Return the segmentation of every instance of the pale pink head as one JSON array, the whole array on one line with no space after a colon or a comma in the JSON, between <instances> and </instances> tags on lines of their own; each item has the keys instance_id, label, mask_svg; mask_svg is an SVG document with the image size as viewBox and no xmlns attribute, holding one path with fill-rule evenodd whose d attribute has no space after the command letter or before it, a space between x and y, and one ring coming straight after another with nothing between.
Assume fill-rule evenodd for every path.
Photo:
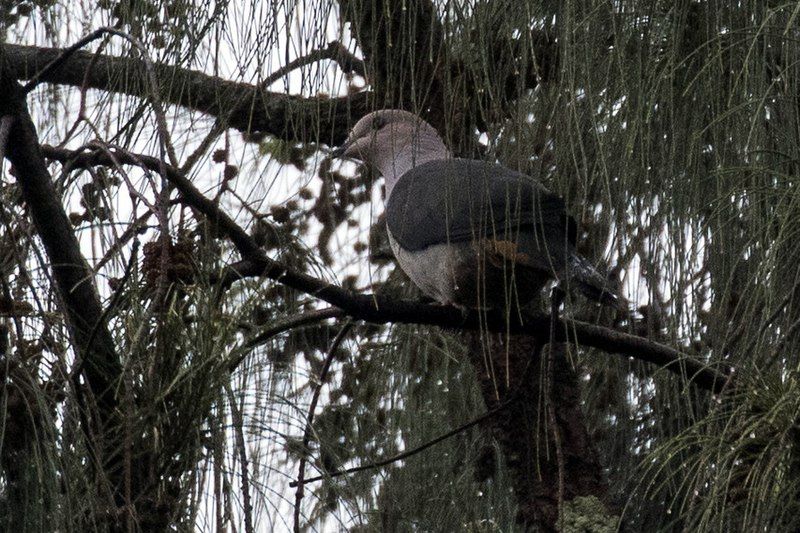
<instances>
[{"instance_id":1,"label":"pale pink head","mask_svg":"<svg viewBox=\"0 0 800 533\"><path fill-rule=\"evenodd\" d=\"M428 161L451 158L451 154L440 136L432 126L412 113L401 110L390 109L375 111L365 116L356 123L347 139L335 153L339 156L358 159L376 168L386 180L387 195L400 176L415 166Z\"/></svg>"}]
</instances>

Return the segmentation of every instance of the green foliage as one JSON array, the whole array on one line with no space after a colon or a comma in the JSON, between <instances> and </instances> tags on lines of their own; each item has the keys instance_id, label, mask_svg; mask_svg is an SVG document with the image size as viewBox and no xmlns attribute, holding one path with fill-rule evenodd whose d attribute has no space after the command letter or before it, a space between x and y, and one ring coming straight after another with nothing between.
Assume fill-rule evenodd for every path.
<instances>
[{"instance_id":1,"label":"green foliage","mask_svg":"<svg viewBox=\"0 0 800 533\"><path fill-rule=\"evenodd\" d=\"M565 504L563 523L560 523L561 530L567 533L613 533L619 530L619 517L608 516L606 506L595 497L578 497Z\"/></svg>"},{"instance_id":2,"label":"green foliage","mask_svg":"<svg viewBox=\"0 0 800 533\"><path fill-rule=\"evenodd\" d=\"M444 46L417 56L414 40L388 43L366 62L385 71L369 89L376 107L398 102L431 116L458 154L500 160L541 179L564 198L581 225L580 251L609 268L638 308L631 331L679 348L711 365L731 364L736 376L724 395L713 399L652 366L578 348L573 355L583 377L586 422L607 472L613 506L630 531L796 530L799 511L797 434L800 301L800 228L799 13L795 2L468 0L436 3ZM126 448L137 481L154 488L142 506L143 525L219 529L242 522L243 471L248 473L255 517L275 530L288 529L299 457L308 458L307 477L385 459L435 438L485 412L473 371L456 336L430 329L357 325L337 350L317 408L309 450L302 446L311 395L339 323L326 320L293 329L252 346L247 342L273 324L319 307L312 298L259 278L239 281L223 295L209 281L237 257L215 228L176 200L165 208L157 172L53 168L54 177L97 277L124 369L121 411L131 435ZM7 384L1 396L0 522L10 529L102 530L120 508L99 492L81 396L72 384L76 358L41 251L13 179L4 177L0 188L0 347ZM200 188L247 228L269 254L293 268L355 288L408 296L402 276L389 273L382 224L365 206L381 192L369 172L329 161L315 126L329 117L322 103L316 118L284 126L302 138L291 141L237 134L210 137L213 164L201 158L187 171ZM326 45L339 21L330 2L114 1L95 3L68 0L0 4L0 22L9 42L65 47L99 23L117 26L143 42L153 59L254 85L289 61ZM516 505L497 444L478 426L390 466L322 480L306 487L301 522L312 529L513 531ZM161 153L151 109L141 97L45 86L28 99L44 143L77 147L98 139L144 153ZM299 96L349 94L363 86L327 61L300 68L284 85ZM169 108L170 134L182 162L199 146L212 123L194 110ZM563 518L565 531L612 531L617 524L589 498L566 503ZM191 257L161 277L160 235L188 239ZM147 269L137 260L129 278L124 275L133 234L152 245ZM130 43L113 39L102 44L102 53L131 58ZM438 87L403 70L443 67ZM610 325L613 319L575 303L568 313ZM138 222L148 203L167 210L167 229L155 214ZM176 79L159 79L164 95L182 92ZM250 102L230 102L220 93L220 108L227 111ZM339 36L348 47L357 24ZM414 34L420 39L433 36L430 24ZM422 2L406 2L405 21ZM383 2L341 2L372 9Z\"/></svg>"},{"instance_id":3,"label":"green foliage","mask_svg":"<svg viewBox=\"0 0 800 533\"><path fill-rule=\"evenodd\" d=\"M643 473L644 485L650 498L660 498L674 491L682 495L670 506L688 518L688 527L701 530L722 528L748 530L764 527L768 530L789 531L797 529L800 504L797 499L798 483L798 459L796 418L800 402L796 371L779 380L745 377L738 393L722 400L707 417L656 449Z\"/></svg>"}]
</instances>

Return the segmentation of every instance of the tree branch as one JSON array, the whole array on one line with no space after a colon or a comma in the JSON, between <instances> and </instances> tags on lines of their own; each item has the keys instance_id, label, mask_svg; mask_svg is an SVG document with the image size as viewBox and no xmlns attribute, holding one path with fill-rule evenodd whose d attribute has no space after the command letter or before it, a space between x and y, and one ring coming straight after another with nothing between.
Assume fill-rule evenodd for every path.
<instances>
[{"instance_id":1,"label":"tree branch","mask_svg":"<svg viewBox=\"0 0 800 533\"><path fill-rule=\"evenodd\" d=\"M50 259L57 287L65 305L65 314L75 342L75 349L86 361L90 383L95 392L100 395L100 403L111 409L116 406L112 388L121 371L111 336L105 325L99 324L102 313L99 297L92 282L93 276L79 246L49 175L37 138L35 128L26 109L22 87L6 74L0 54L0 115L14 117L9 136L6 156L14 166L16 176L35 226ZM90 347L86 344L94 327L98 327L95 343Z\"/></svg>"},{"instance_id":2,"label":"tree branch","mask_svg":"<svg viewBox=\"0 0 800 533\"><path fill-rule=\"evenodd\" d=\"M322 309L309 311L298 315L289 317L275 321L259 331L255 336L247 340L242 347L233 350L231 360L228 364L229 371L232 372L239 366L251 349L284 332L304 326L332 318L340 318L346 315L341 309L332 307Z\"/></svg>"},{"instance_id":3,"label":"tree branch","mask_svg":"<svg viewBox=\"0 0 800 533\"><path fill-rule=\"evenodd\" d=\"M571 319L559 317L551 326L550 314L538 313L509 318L502 312L473 310L466 313L455 307L420 303L416 301L391 299L383 295L354 293L341 287L292 269L269 258L250 236L212 201L204 196L189 179L172 166L166 165L166 176L181 194L183 201L201 213L221 232L228 237L248 264L251 273L259 272L263 276L322 300L342 310L353 318L378 324L399 323L438 326L444 328L471 330L487 330L495 332L532 335L538 338L572 343L626 356L654 364L679 375L703 389L717 393L721 392L733 375L733 369L722 364L720 371L673 348L620 331ZM76 165L115 165L108 151L77 153L64 149L44 147L48 157ZM158 168L159 160L150 156L135 154L116 148L110 151L118 163Z\"/></svg>"},{"instance_id":4,"label":"tree branch","mask_svg":"<svg viewBox=\"0 0 800 533\"><path fill-rule=\"evenodd\" d=\"M358 118L370 111L367 103L371 93L363 92L341 97L305 97L262 90L251 84L233 82L199 72L154 62L153 67L157 79L161 81L161 102L199 111L214 117L227 117L229 126L244 132L263 132L291 142L306 142L312 139L331 144L337 144L344 140L353 118ZM7 73L11 78L30 79L36 77L37 81L97 89L146 98L151 95L146 67L141 60L79 51L65 57L64 49L2 44L7 60ZM47 67L57 61L53 68Z\"/></svg>"},{"instance_id":5,"label":"tree branch","mask_svg":"<svg viewBox=\"0 0 800 533\"><path fill-rule=\"evenodd\" d=\"M423 451L449 438L458 434L491 418L514 402L519 400L518 396L514 395L504 402L473 419L451 430L420 445L388 458L355 467L328 472L322 475L316 476L306 479L290 482L289 487L293 488L301 485L349 474L382 467L406 459Z\"/></svg>"},{"instance_id":6,"label":"tree branch","mask_svg":"<svg viewBox=\"0 0 800 533\"><path fill-rule=\"evenodd\" d=\"M101 28L92 32L67 48L62 50L60 54L29 79L28 83L26 83L23 89L25 93L32 91L40 82L42 78L63 64L67 59L84 46L101 37L105 32L105 28Z\"/></svg>"},{"instance_id":7,"label":"tree branch","mask_svg":"<svg viewBox=\"0 0 800 533\"><path fill-rule=\"evenodd\" d=\"M0 48L0 115L13 117L5 155L14 166L15 174L35 227L47 253L75 351L83 362L88 385L97 397L100 430L106 434L106 461L111 461L111 471L115 470L114 462L118 455L118 444L112 434L118 427L116 386L122 371L111 334L103 320L102 306L94 284L94 277L83 255L47 169L34 125L27 110L24 90L9 73L5 59ZM120 491L121 486L116 479L113 484Z\"/></svg>"}]
</instances>

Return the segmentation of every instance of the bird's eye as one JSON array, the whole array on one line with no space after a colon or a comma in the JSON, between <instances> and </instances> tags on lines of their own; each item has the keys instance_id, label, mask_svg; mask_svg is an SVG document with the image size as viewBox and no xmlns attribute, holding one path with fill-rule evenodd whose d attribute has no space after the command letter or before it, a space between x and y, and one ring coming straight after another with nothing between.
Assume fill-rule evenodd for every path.
<instances>
[{"instance_id":1,"label":"bird's eye","mask_svg":"<svg viewBox=\"0 0 800 533\"><path fill-rule=\"evenodd\" d=\"M373 122L372 126L373 130L378 130L385 126L387 122L385 118L385 117L380 116L373 118Z\"/></svg>"}]
</instances>

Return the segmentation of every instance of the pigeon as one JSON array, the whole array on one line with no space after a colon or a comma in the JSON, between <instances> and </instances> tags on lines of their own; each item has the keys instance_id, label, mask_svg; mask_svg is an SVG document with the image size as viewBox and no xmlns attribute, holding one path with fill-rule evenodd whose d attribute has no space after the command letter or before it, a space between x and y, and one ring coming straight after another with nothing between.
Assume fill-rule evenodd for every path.
<instances>
[{"instance_id":1,"label":"pigeon","mask_svg":"<svg viewBox=\"0 0 800 533\"><path fill-rule=\"evenodd\" d=\"M385 214L389 243L399 266L422 292L442 304L468 308L504 308L527 305L536 298L547 284L556 281L565 291L575 288L594 301L621 308L625 301L611 289L607 280L589 261L576 252L577 227L561 198L549 191L536 179L493 162L454 157L436 130L418 116L404 110L386 109L370 113L359 120L341 146L333 152L334 156L359 160L377 170L385 180Z\"/></svg>"}]
</instances>

